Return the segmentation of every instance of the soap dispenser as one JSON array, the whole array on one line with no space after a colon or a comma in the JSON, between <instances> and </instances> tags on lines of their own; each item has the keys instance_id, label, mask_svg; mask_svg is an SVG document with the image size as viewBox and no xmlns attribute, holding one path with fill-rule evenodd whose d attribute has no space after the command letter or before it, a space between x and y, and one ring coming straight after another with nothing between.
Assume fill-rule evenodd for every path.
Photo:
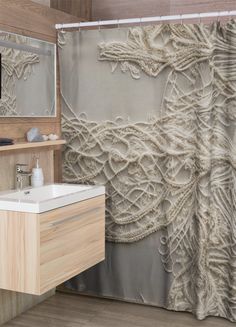
<instances>
[{"instance_id":1,"label":"soap dispenser","mask_svg":"<svg viewBox=\"0 0 236 327\"><path fill-rule=\"evenodd\" d=\"M39 167L39 158L36 158L36 164L34 168L33 167L32 172L31 183L32 187L36 187L43 186L44 182L44 178L42 168Z\"/></svg>"}]
</instances>

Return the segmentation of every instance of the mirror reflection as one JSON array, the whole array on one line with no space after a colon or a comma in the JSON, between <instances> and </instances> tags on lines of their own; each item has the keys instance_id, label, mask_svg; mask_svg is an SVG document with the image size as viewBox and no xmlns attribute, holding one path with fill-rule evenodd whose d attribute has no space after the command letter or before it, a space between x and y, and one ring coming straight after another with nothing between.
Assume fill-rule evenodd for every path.
<instances>
[{"instance_id":1,"label":"mirror reflection","mask_svg":"<svg viewBox=\"0 0 236 327\"><path fill-rule=\"evenodd\" d=\"M1 117L35 117L56 116L56 65L55 44L19 35L0 31L1 77L0 112Z\"/></svg>"}]
</instances>

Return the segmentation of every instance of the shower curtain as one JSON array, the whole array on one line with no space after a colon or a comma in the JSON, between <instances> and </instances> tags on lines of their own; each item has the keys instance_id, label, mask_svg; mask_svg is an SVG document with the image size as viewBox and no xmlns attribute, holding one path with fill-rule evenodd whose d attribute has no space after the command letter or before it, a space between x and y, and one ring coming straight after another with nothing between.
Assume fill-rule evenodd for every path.
<instances>
[{"instance_id":1,"label":"shower curtain","mask_svg":"<svg viewBox=\"0 0 236 327\"><path fill-rule=\"evenodd\" d=\"M216 22L211 25L199 24L163 24L154 26L63 32L58 34L62 104L62 127L67 143L63 153L63 180L72 183L106 184L106 261L67 282L66 287L83 293L109 297L164 307L172 310L193 312L199 320L209 315L223 317L236 322L236 156L236 21L231 21L223 26Z\"/></svg>"}]
</instances>

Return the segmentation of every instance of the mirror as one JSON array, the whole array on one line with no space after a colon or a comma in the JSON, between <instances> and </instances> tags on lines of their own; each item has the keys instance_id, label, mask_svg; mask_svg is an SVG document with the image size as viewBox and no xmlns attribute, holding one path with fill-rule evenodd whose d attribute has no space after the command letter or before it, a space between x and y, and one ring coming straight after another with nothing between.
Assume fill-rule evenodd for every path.
<instances>
[{"instance_id":1,"label":"mirror","mask_svg":"<svg viewBox=\"0 0 236 327\"><path fill-rule=\"evenodd\" d=\"M55 44L11 33L0 31L0 66L1 78L0 101L0 117L52 117L56 116L56 46Z\"/></svg>"}]
</instances>

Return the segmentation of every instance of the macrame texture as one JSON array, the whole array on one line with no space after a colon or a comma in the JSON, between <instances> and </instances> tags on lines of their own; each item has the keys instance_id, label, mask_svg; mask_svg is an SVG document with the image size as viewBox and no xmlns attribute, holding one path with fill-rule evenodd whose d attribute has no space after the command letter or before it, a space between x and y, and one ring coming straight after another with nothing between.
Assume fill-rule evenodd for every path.
<instances>
[{"instance_id":1,"label":"macrame texture","mask_svg":"<svg viewBox=\"0 0 236 327\"><path fill-rule=\"evenodd\" d=\"M1 48L2 60L2 67L3 71L2 78L2 95L0 101L0 116L19 116L20 114L16 107L16 96L15 85L16 81L22 78L25 80L31 75L33 69L33 65L39 62L39 56L35 54L18 50L11 48ZM5 34L7 35L0 36L1 40L5 40L17 43L27 43L27 38L22 36L18 36L13 34Z\"/></svg>"},{"instance_id":2,"label":"macrame texture","mask_svg":"<svg viewBox=\"0 0 236 327\"><path fill-rule=\"evenodd\" d=\"M153 78L157 78L165 68L170 70L160 110L161 117L148 122L133 123L112 121L94 122L75 115L73 119L63 116L63 133L67 141L64 156L64 180L68 182L91 183L105 183L107 194L107 209L106 234L107 240L117 242L134 242L161 228L165 234L161 240L163 246L160 250L166 270L172 272L173 280L168 298L168 309L194 312L199 319L212 315L224 317L236 321L236 140L235 131L236 111L236 25L233 21L224 26L216 23L210 26L204 25L163 25L131 28L126 42L116 41L99 45L100 60L111 62L113 73L119 66L124 73L129 72L134 79L140 79L143 73Z\"/></svg>"}]
</instances>

